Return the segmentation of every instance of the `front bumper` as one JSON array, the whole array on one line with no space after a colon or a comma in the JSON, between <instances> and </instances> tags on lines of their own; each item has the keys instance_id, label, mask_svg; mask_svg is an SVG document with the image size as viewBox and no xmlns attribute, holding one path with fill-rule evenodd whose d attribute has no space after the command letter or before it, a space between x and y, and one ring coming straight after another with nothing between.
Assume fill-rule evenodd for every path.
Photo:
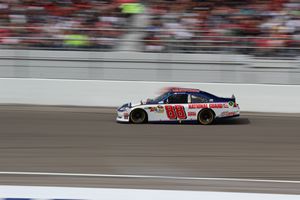
<instances>
[{"instance_id":1,"label":"front bumper","mask_svg":"<svg viewBox=\"0 0 300 200\"><path fill-rule=\"evenodd\" d=\"M118 110L117 115L116 121L119 122L127 122L128 124L129 120L129 112L123 111L125 112L121 112L119 111Z\"/></svg>"}]
</instances>

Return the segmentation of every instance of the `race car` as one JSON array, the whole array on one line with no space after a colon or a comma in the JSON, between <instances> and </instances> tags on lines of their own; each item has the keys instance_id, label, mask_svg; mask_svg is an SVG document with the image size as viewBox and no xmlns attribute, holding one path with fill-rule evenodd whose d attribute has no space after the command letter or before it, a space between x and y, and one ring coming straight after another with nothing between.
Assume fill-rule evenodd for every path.
<instances>
[{"instance_id":1,"label":"race car","mask_svg":"<svg viewBox=\"0 0 300 200\"><path fill-rule=\"evenodd\" d=\"M203 125L208 125L213 123L215 119L220 118L236 117L240 115L240 110L239 106L236 102L234 95L230 98L219 97L204 91L198 89L186 88L168 88L159 96L153 99L147 99L146 101L142 101L136 104L126 103L117 109L117 122L125 122L139 124L149 122L173 122L196 121Z\"/></svg>"}]
</instances>

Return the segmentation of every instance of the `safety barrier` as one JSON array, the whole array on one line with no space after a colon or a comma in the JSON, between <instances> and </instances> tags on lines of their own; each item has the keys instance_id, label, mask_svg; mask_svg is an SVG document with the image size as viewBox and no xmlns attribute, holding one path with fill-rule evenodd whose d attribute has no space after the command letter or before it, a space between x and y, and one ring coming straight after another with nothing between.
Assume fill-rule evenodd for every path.
<instances>
[{"instance_id":1,"label":"safety barrier","mask_svg":"<svg viewBox=\"0 0 300 200\"><path fill-rule=\"evenodd\" d=\"M160 200L180 200L184 199L195 200L201 199L212 200L237 200L244 199L267 200L279 200L283 199L288 200L299 200L299 195L268 194L248 193L219 192L190 191L162 190L129 189L93 188L82 188L60 187L45 187L17 186L0 186L0 200L56 200L60 199L69 200L97 200L101 199L118 200L129 200L136 199L151 200L155 199Z\"/></svg>"},{"instance_id":2,"label":"safety barrier","mask_svg":"<svg viewBox=\"0 0 300 200\"><path fill-rule=\"evenodd\" d=\"M30 78L53 79L103 80L150 81L183 82L218 83L229 83L274 84L296 84L300 85L300 59L290 60L258 59L250 56L231 54L187 54L167 53L163 54L153 53L131 52L112 52L64 51L20 50L0 50L0 78Z\"/></svg>"},{"instance_id":3,"label":"safety barrier","mask_svg":"<svg viewBox=\"0 0 300 200\"><path fill-rule=\"evenodd\" d=\"M299 113L300 113L300 85L274 85L252 84L235 84L213 83L199 83L177 82L156 82L134 81L115 81L93 80L70 80L48 79L8 79L2 78L0 81L0 104L26 104L49 105L86 106L104 106L115 107L131 101L136 102L149 97L155 97L162 88L173 86L180 87L198 88L220 96L230 97L233 93L235 95L242 111L263 112Z\"/></svg>"}]
</instances>

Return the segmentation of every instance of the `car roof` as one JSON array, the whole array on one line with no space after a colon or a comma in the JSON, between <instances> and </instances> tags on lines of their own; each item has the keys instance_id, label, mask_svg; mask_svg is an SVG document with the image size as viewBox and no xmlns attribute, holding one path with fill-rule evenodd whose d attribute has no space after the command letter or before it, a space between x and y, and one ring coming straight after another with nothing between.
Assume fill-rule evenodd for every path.
<instances>
[{"instance_id":1,"label":"car roof","mask_svg":"<svg viewBox=\"0 0 300 200\"><path fill-rule=\"evenodd\" d=\"M196 95L199 94L204 95L209 98L218 98L218 97L212 94L198 89L190 88L184 88L176 87L172 87L167 90L168 93L183 93Z\"/></svg>"},{"instance_id":2,"label":"car roof","mask_svg":"<svg viewBox=\"0 0 300 200\"><path fill-rule=\"evenodd\" d=\"M201 91L198 89L190 88L186 88L172 87L174 88L169 88L169 90L167 91L174 93L178 93L178 92L182 93L180 92L187 93L198 93Z\"/></svg>"}]
</instances>

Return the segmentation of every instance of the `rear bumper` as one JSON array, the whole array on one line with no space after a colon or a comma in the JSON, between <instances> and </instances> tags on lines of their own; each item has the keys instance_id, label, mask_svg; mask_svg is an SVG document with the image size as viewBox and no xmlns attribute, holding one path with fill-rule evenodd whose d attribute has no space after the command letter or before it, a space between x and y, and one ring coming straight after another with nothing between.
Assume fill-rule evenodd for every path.
<instances>
[{"instance_id":1,"label":"rear bumper","mask_svg":"<svg viewBox=\"0 0 300 200\"><path fill-rule=\"evenodd\" d=\"M236 117L240 116L240 111L239 107L235 107L224 111L222 113L221 112L219 116L216 117L218 118L229 118Z\"/></svg>"},{"instance_id":2,"label":"rear bumper","mask_svg":"<svg viewBox=\"0 0 300 200\"><path fill-rule=\"evenodd\" d=\"M237 117L241 116L239 115L241 114L237 114L235 115L222 117L219 118L225 119Z\"/></svg>"}]
</instances>

